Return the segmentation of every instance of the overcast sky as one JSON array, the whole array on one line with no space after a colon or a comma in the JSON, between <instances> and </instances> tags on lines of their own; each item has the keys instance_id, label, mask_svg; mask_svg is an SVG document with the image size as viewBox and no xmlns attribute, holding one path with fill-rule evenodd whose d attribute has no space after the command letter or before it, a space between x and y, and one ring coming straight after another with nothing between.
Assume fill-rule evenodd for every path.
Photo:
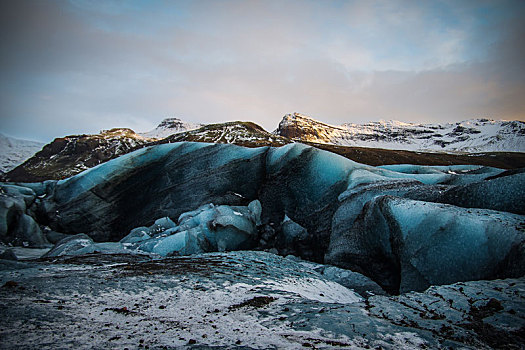
<instances>
[{"instance_id":1,"label":"overcast sky","mask_svg":"<svg viewBox=\"0 0 525 350\"><path fill-rule=\"evenodd\" d=\"M525 1L458 1L284 1L117 1L103 0L35 1L0 1L0 132L16 137L45 141L68 134L93 133L112 127L129 127L137 131L152 130L164 117L178 117L188 121L209 123L233 120L251 120L270 130L274 130L285 113L299 112L332 124L392 119L413 122L457 121L478 117L525 120Z\"/></svg>"}]
</instances>

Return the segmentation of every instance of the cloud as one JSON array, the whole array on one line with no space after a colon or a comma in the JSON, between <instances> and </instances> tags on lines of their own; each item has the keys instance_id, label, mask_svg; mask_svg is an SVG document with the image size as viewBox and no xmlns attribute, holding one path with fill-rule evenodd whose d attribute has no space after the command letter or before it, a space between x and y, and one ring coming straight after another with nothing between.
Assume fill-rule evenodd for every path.
<instances>
[{"instance_id":1,"label":"cloud","mask_svg":"<svg viewBox=\"0 0 525 350\"><path fill-rule=\"evenodd\" d=\"M188 1L166 2L58 0L1 2L0 39L2 54L0 58L0 113L2 132L22 137L46 140L66 134L97 131L104 128L127 126L142 131L154 127L163 117L174 116L197 122L218 122L228 120L252 120L274 130L283 114L298 111L332 123L355 122L392 118L407 121L449 121L481 116L525 120L524 24L525 5L519 2L466 1L436 2L399 1L325 1Z\"/></svg>"}]
</instances>

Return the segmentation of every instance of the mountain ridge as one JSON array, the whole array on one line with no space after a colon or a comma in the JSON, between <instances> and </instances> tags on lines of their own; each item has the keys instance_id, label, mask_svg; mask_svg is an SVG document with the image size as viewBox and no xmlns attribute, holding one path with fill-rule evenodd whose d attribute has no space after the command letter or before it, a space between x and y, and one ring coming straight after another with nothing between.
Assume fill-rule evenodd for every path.
<instances>
[{"instance_id":1,"label":"mountain ridge","mask_svg":"<svg viewBox=\"0 0 525 350\"><path fill-rule=\"evenodd\" d=\"M278 147L294 142L300 142L338 154L358 162L373 165L380 165L409 163L421 165L439 165L472 164L505 168L517 168L525 166L525 152L488 152L472 154L463 152L444 152L440 150L422 151L416 147L411 150L405 150L402 146L408 144L398 140L409 140L414 135L435 141L428 135L440 130L453 130L457 137L482 134L473 127L464 127L461 123L447 124L449 128L436 124L426 124L425 128L414 128L414 124L399 122L373 122L365 125L381 127L379 133L370 127L364 129L351 124L336 126L321 122L298 113L285 115L278 128L272 134L253 122L237 121L205 125L186 122L176 118L166 118L153 130L143 133L138 133L128 128L116 128L102 131L98 134L71 135L56 139L43 147L41 151L3 176L8 181L35 182L53 179L57 180L72 176L99 164L141 148L165 143L184 142L228 143L248 147L274 146ZM525 139L525 123L517 122L500 122L515 130L513 139L521 150ZM354 135L367 146L348 146ZM349 134L350 125L360 133ZM480 120L480 123L491 123L487 120ZM393 145L390 150L384 146ZM505 140L500 134L499 140Z\"/></svg>"},{"instance_id":2,"label":"mountain ridge","mask_svg":"<svg viewBox=\"0 0 525 350\"><path fill-rule=\"evenodd\" d=\"M455 123L427 124L408 123L396 121L387 121L371 122L363 124L347 123L340 125L330 125L299 113L293 113L284 116L274 133L294 140L341 146L366 147L427 152L470 153L477 152L525 152L525 123L520 121L499 121L482 118L467 120Z\"/></svg>"}]
</instances>

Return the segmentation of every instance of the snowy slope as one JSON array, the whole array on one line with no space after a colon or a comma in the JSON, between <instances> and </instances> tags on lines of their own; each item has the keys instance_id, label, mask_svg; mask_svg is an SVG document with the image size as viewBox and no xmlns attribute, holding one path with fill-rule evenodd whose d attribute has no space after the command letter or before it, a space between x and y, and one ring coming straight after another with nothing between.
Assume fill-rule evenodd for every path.
<instances>
[{"instance_id":1,"label":"snowy slope","mask_svg":"<svg viewBox=\"0 0 525 350\"><path fill-rule=\"evenodd\" d=\"M150 131L142 133L139 133L139 135L147 138L157 139L162 139L167 137L173 134L183 132L200 128L203 125L183 121L177 118L166 118L154 129Z\"/></svg>"},{"instance_id":2,"label":"snowy slope","mask_svg":"<svg viewBox=\"0 0 525 350\"><path fill-rule=\"evenodd\" d=\"M44 145L43 143L33 141L17 139L0 134L0 171L5 172L9 171L19 165L39 151Z\"/></svg>"},{"instance_id":3,"label":"snowy slope","mask_svg":"<svg viewBox=\"0 0 525 350\"><path fill-rule=\"evenodd\" d=\"M525 152L525 123L520 121L508 121L481 119L473 119L455 123L435 124L418 124L395 121L382 121L363 124L346 123L338 126L326 124L300 114L296 113L286 115L280 123L276 134L297 140L346 146L369 147L402 150L445 152Z\"/></svg>"}]
</instances>

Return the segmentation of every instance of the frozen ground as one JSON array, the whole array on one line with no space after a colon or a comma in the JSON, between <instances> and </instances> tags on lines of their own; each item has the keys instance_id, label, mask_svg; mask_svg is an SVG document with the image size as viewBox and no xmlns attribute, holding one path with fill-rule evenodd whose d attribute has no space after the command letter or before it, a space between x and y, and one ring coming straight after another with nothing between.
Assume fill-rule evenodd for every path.
<instances>
[{"instance_id":1,"label":"frozen ground","mask_svg":"<svg viewBox=\"0 0 525 350\"><path fill-rule=\"evenodd\" d=\"M18 262L0 260L0 349L113 348L254 348L258 349L341 348L361 349L370 348L396 349L453 348L481 349L486 348L523 348L525 313L525 282L524 278L490 281L466 282L448 286L432 287L424 293L409 293L396 297L374 296L367 299L317 273L305 263L262 252L231 252L206 254L157 260L141 255L89 255Z\"/></svg>"}]
</instances>

